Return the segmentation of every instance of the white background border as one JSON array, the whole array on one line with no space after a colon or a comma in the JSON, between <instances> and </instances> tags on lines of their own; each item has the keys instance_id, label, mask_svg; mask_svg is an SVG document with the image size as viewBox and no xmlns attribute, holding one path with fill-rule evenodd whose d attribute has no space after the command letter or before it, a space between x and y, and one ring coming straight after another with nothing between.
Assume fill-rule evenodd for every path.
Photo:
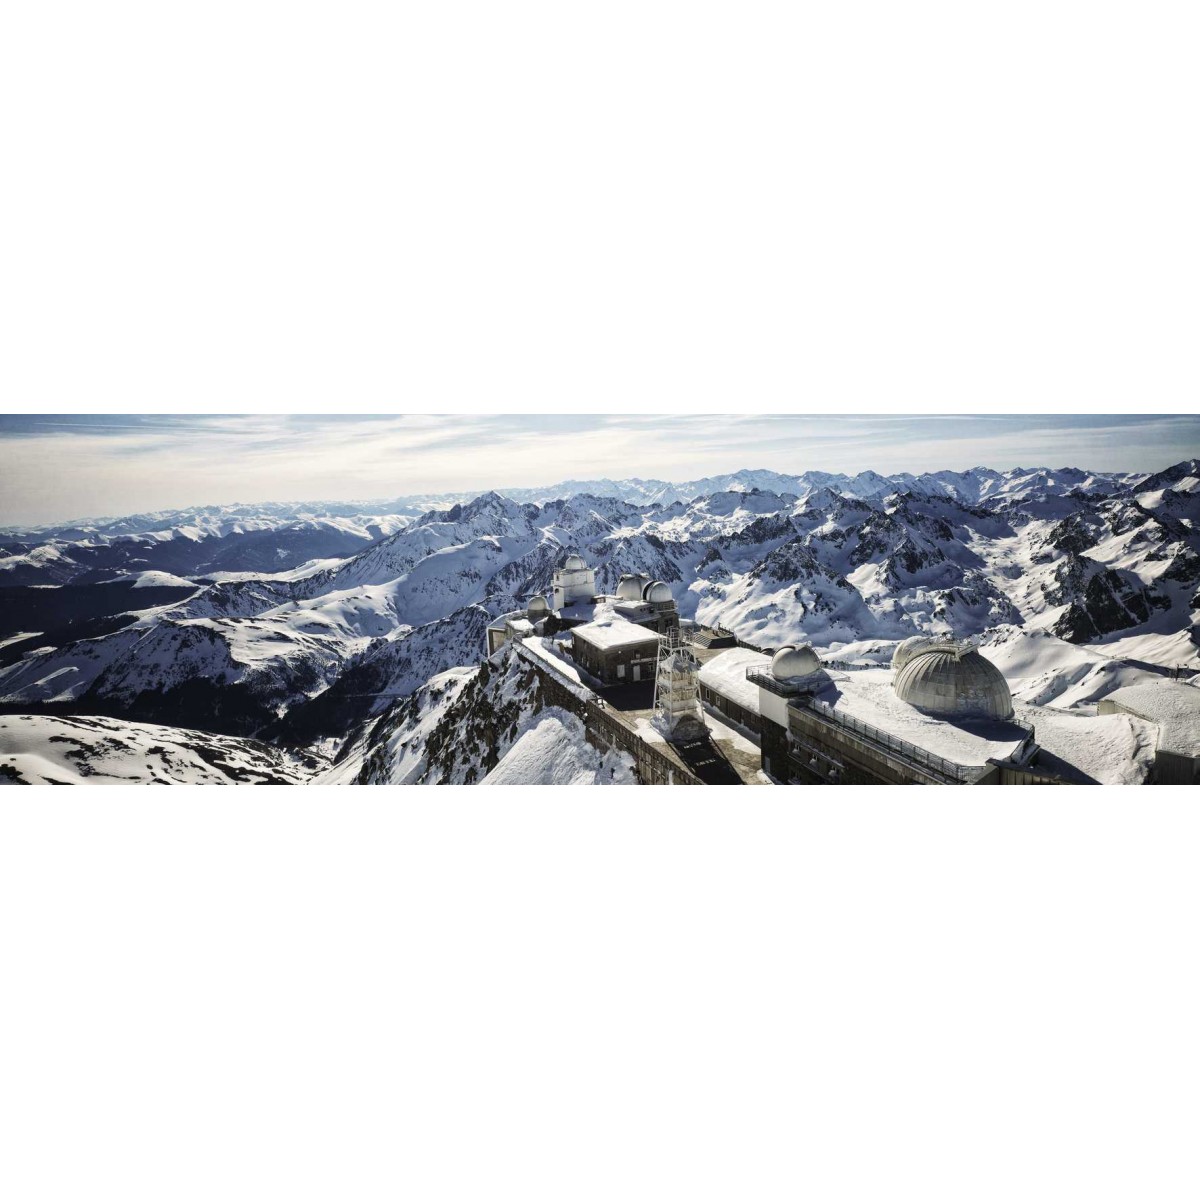
<instances>
[{"instance_id":1,"label":"white background border","mask_svg":"<svg viewBox=\"0 0 1200 1200\"><path fill-rule=\"evenodd\" d=\"M1195 411L1200 248L1194 5L924 4L292 5L241 2L192 8L135 2L9 6L0 43L6 186L0 190L0 399L10 411L1030 411ZM855 789L745 797L600 790L555 796L445 792L23 792L0 809L0 1189L12 1197L581 1196L1195 1196L1198 1046L1196 810L1186 795L1159 790L916 795Z\"/></svg>"}]
</instances>

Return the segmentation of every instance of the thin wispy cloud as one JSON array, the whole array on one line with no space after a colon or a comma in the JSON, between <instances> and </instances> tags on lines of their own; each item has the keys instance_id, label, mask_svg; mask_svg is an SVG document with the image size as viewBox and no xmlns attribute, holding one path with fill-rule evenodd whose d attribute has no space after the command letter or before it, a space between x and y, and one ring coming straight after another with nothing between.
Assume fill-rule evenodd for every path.
<instances>
[{"instance_id":1,"label":"thin wispy cloud","mask_svg":"<svg viewBox=\"0 0 1200 1200\"><path fill-rule=\"evenodd\" d=\"M830 472L960 470L973 466L1077 466L1098 470L1152 470L1200 453L1200 417L1167 415L1078 417L1073 415L764 415L742 412L723 415L636 414L486 415L357 415L0 416L0 524L36 523L204 504L282 500L357 500L549 484L564 479L641 477L685 480L747 468L766 468L788 473L818 470Z\"/></svg>"}]
</instances>

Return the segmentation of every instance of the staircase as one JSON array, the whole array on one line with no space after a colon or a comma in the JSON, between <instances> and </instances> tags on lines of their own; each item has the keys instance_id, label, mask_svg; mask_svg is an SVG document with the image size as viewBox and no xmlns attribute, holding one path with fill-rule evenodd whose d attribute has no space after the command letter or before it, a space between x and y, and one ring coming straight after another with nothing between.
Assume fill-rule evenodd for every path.
<instances>
[{"instance_id":1,"label":"staircase","mask_svg":"<svg viewBox=\"0 0 1200 1200\"><path fill-rule=\"evenodd\" d=\"M704 648L729 648L737 645L736 637L731 631L717 627L697 626L693 632L691 639L694 646Z\"/></svg>"}]
</instances>

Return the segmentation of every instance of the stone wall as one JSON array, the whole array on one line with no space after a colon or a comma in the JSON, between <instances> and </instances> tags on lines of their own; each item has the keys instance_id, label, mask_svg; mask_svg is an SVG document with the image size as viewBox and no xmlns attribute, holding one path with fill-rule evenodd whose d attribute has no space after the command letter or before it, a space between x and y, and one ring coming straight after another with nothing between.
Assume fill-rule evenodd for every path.
<instances>
[{"instance_id":1,"label":"stone wall","mask_svg":"<svg viewBox=\"0 0 1200 1200\"><path fill-rule=\"evenodd\" d=\"M701 781L666 748L647 741L638 735L636 729L617 712L588 690L568 681L555 670L552 665L515 642L519 658L536 672L547 702L561 707L579 717L584 723L587 740L601 752L613 747L631 755L639 781L644 784L701 785Z\"/></svg>"}]
</instances>

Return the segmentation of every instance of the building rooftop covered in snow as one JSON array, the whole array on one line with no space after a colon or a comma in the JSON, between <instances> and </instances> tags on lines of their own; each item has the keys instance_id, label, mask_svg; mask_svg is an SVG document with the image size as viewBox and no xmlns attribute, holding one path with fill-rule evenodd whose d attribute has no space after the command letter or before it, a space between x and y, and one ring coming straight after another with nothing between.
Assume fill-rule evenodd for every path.
<instances>
[{"instance_id":1,"label":"building rooftop covered in snow","mask_svg":"<svg viewBox=\"0 0 1200 1200\"><path fill-rule=\"evenodd\" d=\"M699 671L700 694L703 702L717 709L736 723L756 732L760 729L759 689L749 677L751 671L769 669L770 657L757 650L740 647L727 649L704 662Z\"/></svg>"},{"instance_id":2,"label":"building rooftop covered in snow","mask_svg":"<svg viewBox=\"0 0 1200 1200\"><path fill-rule=\"evenodd\" d=\"M925 645L904 647L899 671L878 668L838 669L825 665L811 646L784 645L772 655L741 647L724 651L703 664L700 673L702 699L731 719L760 735L763 769L777 779L796 782L949 783L1055 782L1032 766L1037 747L1031 726L1015 718L1007 685L998 669L970 646L933 639Z\"/></svg>"},{"instance_id":3,"label":"building rooftop covered in snow","mask_svg":"<svg viewBox=\"0 0 1200 1200\"><path fill-rule=\"evenodd\" d=\"M1143 719L1158 727L1153 781L1160 783L1200 783L1200 687L1181 681L1161 679L1119 688L1098 702L1100 714L1123 713Z\"/></svg>"},{"instance_id":4,"label":"building rooftop covered in snow","mask_svg":"<svg viewBox=\"0 0 1200 1200\"><path fill-rule=\"evenodd\" d=\"M571 629L571 654L582 668L602 683L611 684L648 680L653 677L661 636L653 629L618 618L594 621Z\"/></svg>"},{"instance_id":5,"label":"building rooftop covered in snow","mask_svg":"<svg viewBox=\"0 0 1200 1200\"><path fill-rule=\"evenodd\" d=\"M671 587L647 575L623 574L612 595L598 593L595 580L595 572L578 553L570 553L553 573L550 599L537 593L528 600L526 609L503 614L490 623L487 634L487 651L489 655L507 641L534 633L551 636L564 630L617 620L660 634L679 627L679 615ZM613 634L609 646L602 646L599 634L594 643L603 650L615 644ZM521 625L526 620L531 628Z\"/></svg>"}]
</instances>

